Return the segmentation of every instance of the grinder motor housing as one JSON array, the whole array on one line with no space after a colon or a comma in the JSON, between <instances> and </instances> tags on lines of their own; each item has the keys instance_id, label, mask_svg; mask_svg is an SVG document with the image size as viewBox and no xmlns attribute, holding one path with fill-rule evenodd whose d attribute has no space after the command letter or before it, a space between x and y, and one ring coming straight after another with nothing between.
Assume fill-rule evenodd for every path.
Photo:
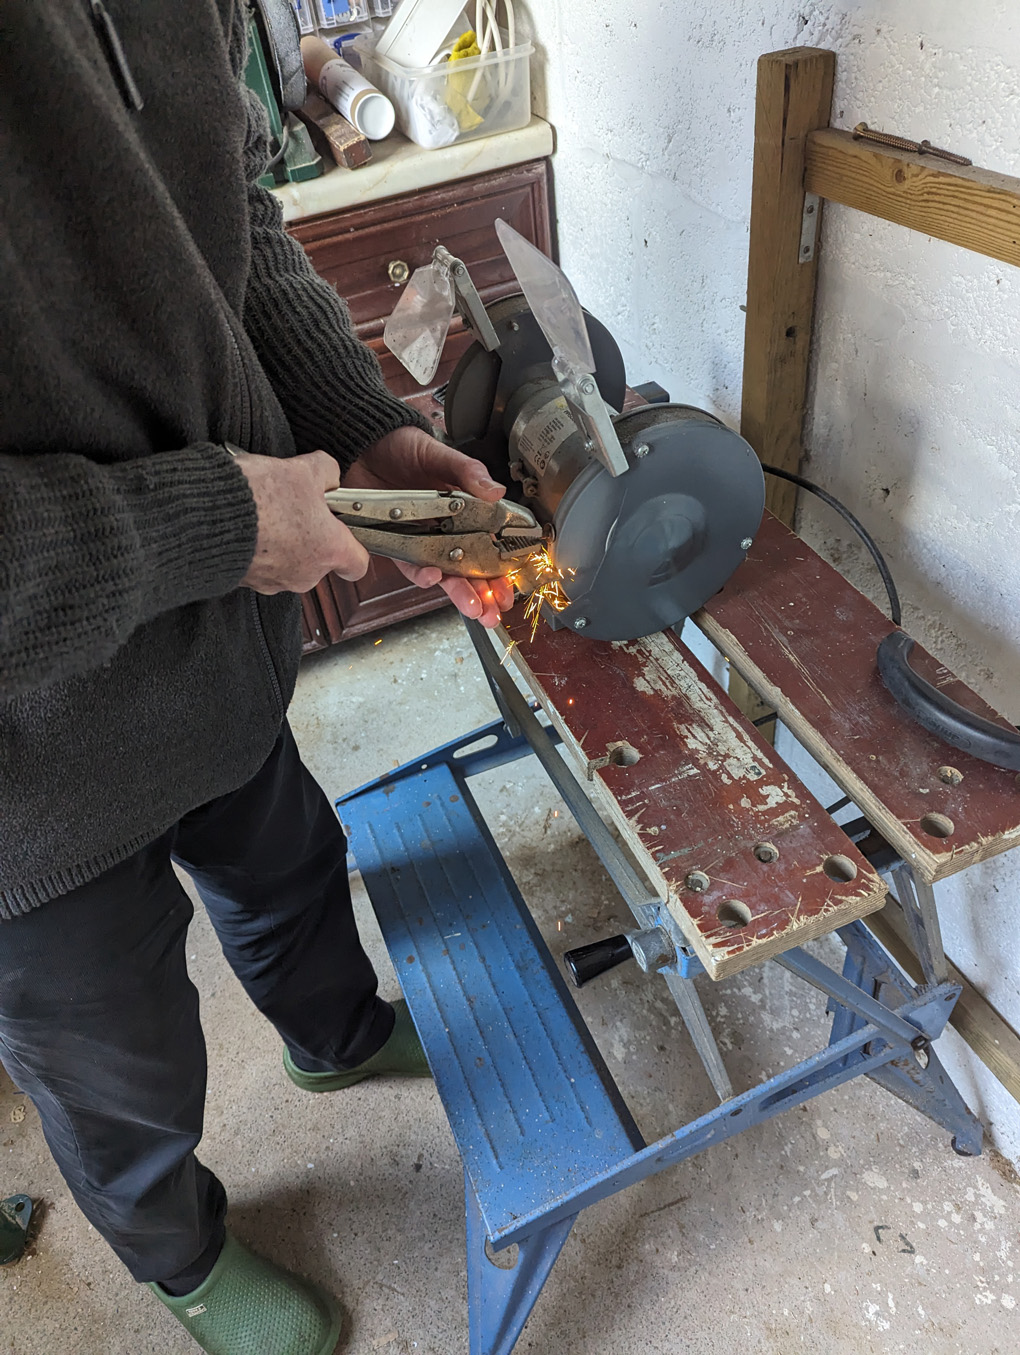
<instances>
[{"instance_id":1,"label":"grinder motor housing","mask_svg":"<svg viewBox=\"0 0 1020 1355\"><path fill-rule=\"evenodd\" d=\"M595 365L592 381L609 410L627 469L614 475L576 415L553 364L553 353L524 295L515 295L486 308L499 344L490 351L477 342L466 351L450 380L445 401L446 429L453 444L484 462L495 478L512 481L511 494L530 507L545 529L557 581L557 608L543 604L542 615L554 628L569 626L594 639L625 641L679 625L724 585L743 559L760 523L764 506L764 478L758 458L746 442L709 413L686 405L649 405L621 414L626 387L622 357L609 331L585 311L584 319Z\"/></svg>"}]
</instances>

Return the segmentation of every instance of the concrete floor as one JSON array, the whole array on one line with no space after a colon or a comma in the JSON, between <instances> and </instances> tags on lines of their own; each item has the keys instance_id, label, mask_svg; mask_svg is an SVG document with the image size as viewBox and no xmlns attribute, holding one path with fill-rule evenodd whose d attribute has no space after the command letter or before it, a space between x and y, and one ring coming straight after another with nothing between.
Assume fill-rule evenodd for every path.
<instances>
[{"instance_id":1,"label":"concrete floor","mask_svg":"<svg viewBox=\"0 0 1020 1355\"><path fill-rule=\"evenodd\" d=\"M942 1132L870 1084L857 1083L812 1102L589 1210L578 1221L516 1349L541 1355L730 1355L784 1355L802 1349L829 1355L885 1355L892 1352L1004 1355L1020 1349L1020 1179L1004 1158L957 1159ZM229 1187L234 1230L270 1255L336 1288L351 1312L345 1355L456 1355L467 1352L461 1170L443 1113L431 1084L369 1083L331 1097L308 1097L283 1078L275 1034L249 1006L200 912L188 946L192 972L201 993L212 1070L203 1157ZM291 716L305 759L333 795L493 716L492 703L458 620L443 613L306 661ZM24 1191L47 1202L37 1241L22 1263L0 1270L0 1351L20 1355L189 1355L197 1349L144 1289L136 1287L74 1207L48 1156L34 1111L0 1074L0 1195ZM593 855L532 759L478 778L477 793L513 871L555 953L618 928L628 919ZM578 994L578 1002L647 1139L711 1107L711 1092L663 986L627 966ZM823 1045L827 1033L820 996L774 965L717 985L703 980L702 994L739 1090ZM385 994L396 987L365 897L357 902Z\"/></svg>"}]
</instances>

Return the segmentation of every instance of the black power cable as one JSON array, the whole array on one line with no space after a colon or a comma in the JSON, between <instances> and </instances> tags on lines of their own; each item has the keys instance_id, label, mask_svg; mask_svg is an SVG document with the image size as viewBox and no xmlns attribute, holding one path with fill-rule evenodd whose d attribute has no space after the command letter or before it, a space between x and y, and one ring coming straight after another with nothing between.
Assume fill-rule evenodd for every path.
<instances>
[{"instance_id":1,"label":"black power cable","mask_svg":"<svg viewBox=\"0 0 1020 1355\"><path fill-rule=\"evenodd\" d=\"M815 495L841 515L859 537L874 560L888 595L891 619L895 625L901 626L901 607L897 590L886 562L876 543L864 527L848 508L827 491L795 473L762 463L762 469L766 473L788 481Z\"/></svg>"}]
</instances>

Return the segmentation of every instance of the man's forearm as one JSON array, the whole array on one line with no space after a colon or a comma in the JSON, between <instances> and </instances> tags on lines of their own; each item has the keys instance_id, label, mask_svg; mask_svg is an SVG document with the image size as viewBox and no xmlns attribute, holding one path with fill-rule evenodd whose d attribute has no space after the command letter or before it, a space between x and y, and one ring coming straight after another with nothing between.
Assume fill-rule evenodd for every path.
<instances>
[{"instance_id":1,"label":"man's forearm","mask_svg":"<svg viewBox=\"0 0 1020 1355\"><path fill-rule=\"evenodd\" d=\"M246 330L291 425L299 453L324 449L346 470L365 449L400 426L416 426L429 431L428 422L386 389L375 355L354 334L347 308L331 286L317 275L300 245L284 231L280 206L273 194L256 183L265 161L264 115L255 95L248 91L249 131L245 153L251 236L251 265L243 315Z\"/></svg>"},{"instance_id":2,"label":"man's forearm","mask_svg":"<svg viewBox=\"0 0 1020 1355\"><path fill-rule=\"evenodd\" d=\"M7 698L97 667L115 653L139 625L172 608L227 593L240 582L253 556L257 531L256 508L247 480L225 448L203 444L106 467L79 455L0 456L0 698Z\"/></svg>"}]
</instances>

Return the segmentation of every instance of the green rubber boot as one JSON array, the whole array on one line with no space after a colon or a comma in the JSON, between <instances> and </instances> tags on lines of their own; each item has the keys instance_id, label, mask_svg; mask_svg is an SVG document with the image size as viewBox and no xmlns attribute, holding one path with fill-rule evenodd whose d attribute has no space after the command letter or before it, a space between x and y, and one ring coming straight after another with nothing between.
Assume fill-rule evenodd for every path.
<instances>
[{"instance_id":1,"label":"green rubber boot","mask_svg":"<svg viewBox=\"0 0 1020 1355\"><path fill-rule=\"evenodd\" d=\"M173 1298L154 1282L148 1286L163 1305L171 1311L207 1355L334 1355L344 1317L339 1302L319 1287L250 1252L228 1233L222 1252L208 1278L191 1294Z\"/></svg>"},{"instance_id":2,"label":"green rubber boot","mask_svg":"<svg viewBox=\"0 0 1020 1355\"><path fill-rule=\"evenodd\" d=\"M300 1069L293 1061L288 1050L284 1049L284 1067L291 1080L304 1091L326 1092L344 1089L372 1076L431 1077L431 1072L421 1043L404 999L400 998L393 1003L395 1022L391 1035L379 1051L354 1069L338 1072L310 1072Z\"/></svg>"}]
</instances>

